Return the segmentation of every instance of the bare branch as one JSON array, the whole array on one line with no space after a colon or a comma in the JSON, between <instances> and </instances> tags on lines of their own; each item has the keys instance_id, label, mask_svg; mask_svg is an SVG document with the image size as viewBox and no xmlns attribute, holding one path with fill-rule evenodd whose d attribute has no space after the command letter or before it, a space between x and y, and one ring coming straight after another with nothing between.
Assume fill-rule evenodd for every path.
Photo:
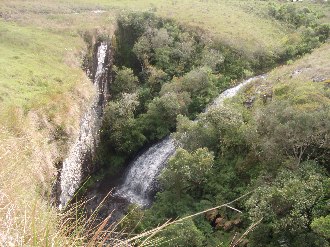
<instances>
[{"instance_id":1,"label":"bare branch","mask_svg":"<svg viewBox=\"0 0 330 247\"><path fill-rule=\"evenodd\" d=\"M261 219L254 223L242 234L240 238L236 241L232 241L231 245L229 246L231 247L235 247L243 241L244 237L245 237L252 231L253 231L256 226L262 222L263 218L261 218ZM234 240L234 238L237 236L235 235L233 239Z\"/></svg>"},{"instance_id":2,"label":"bare branch","mask_svg":"<svg viewBox=\"0 0 330 247\"><path fill-rule=\"evenodd\" d=\"M145 232L129 239L128 239L121 243L125 245L123 246L128 246L133 242L144 237L148 237L152 235L152 236L158 233L168 226L176 224L188 219L192 218L196 216L201 215L207 212L224 207L228 207L236 211L240 211L230 206L229 205L243 198L244 198L254 192L255 191L251 191L227 203L211 208L205 210L176 220L170 222L170 220L167 221L163 224L151 230ZM113 247L121 246L123 245L116 245Z\"/></svg>"}]
</instances>

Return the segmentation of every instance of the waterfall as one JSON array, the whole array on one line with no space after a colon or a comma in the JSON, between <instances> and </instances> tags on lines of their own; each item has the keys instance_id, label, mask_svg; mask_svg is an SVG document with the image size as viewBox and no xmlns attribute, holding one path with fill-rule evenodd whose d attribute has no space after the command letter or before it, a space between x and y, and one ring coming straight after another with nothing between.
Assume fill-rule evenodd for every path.
<instances>
[{"instance_id":1,"label":"waterfall","mask_svg":"<svg viewBox=\"0 0 330 247\"><path fill-rule=\"evenodd\" d=\"M116 194L120 196L129 199L130 203L135 203L139 205L147 205L149 202L149 194L152 189L152 186L155 178L159 173L160 170L165 166L166 162L171 155L175 152L175 147L173 141L169 136L160 142L159 142L152 146L134 160L132 163L129 171L124 182L124 183L116 193Z\"/></svg>"},{"instance_id":2,"label":"waterfall","mask_svg":"<svg viewBox=\"0 0 330 247\"><path fill-rule=\"evenodd\" d=\"M96 90L96 94L89 109L85 113L82 119L81 119L79 135L71 147L68 155L63 162L63 165L60 178L60 184L61 192L59 209L63 208L70 200L74 195L74 194L79 187L81 183L83 172L83 165L93 152L97 141L98 141L98 134L101 123L101 117L105 101L107 90L107 82L103 75L106 73L105 62L107 51L107 43L103 42L98 46L97 57L97 66L93 83Z\"/></svg>"},{"instance_id":3,"label":"waterfall","mask_svg":"<svg viewBox=\"0 0 330 247\"><path fill-rule=\"evenodd\" d=\"M147 206L150 202L150 193L153 189L153 186L156 178L164 167L169 159L174 153L176 149L172 138L169 136L152 146L134 160L132 162L129 166L130 167L124 182L118 189L115 194L141 206ZM224 100L232 97L236 95L242 87L258 79L264 78L264 74L260 76L257 76L244 81L234 87L224 91L205 109L205 112L213 108L218 107L223 104Z\"/></svg>"}]
</instances>

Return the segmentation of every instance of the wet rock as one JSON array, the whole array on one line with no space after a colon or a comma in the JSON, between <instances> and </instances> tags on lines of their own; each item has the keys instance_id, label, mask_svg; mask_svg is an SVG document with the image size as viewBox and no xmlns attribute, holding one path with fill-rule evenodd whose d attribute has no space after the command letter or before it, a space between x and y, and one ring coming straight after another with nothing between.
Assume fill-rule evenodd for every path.
<instances>
[{"instance_id":1,"label":"wet rock","mask_svg":"<svg viewBox=\"0 0 330 247\"><path fill-rule=\"evenodd\" d=\"M99 135L98 135L101 124L101 119L106 100L108 77L108 72L105 68L108 66L109 48L108 43L104 42L96 46L97 50L95 61L97 61L93 82L96 92L100 92L95 97L91 105L84 115L81 120L79 134L71 147L66 158L64 159L61 171L59 175L60 190L59 197L60 202L59 209L64 208L74 195L76 191L87 176L95 171L97 167L94 164L93 160L95 148L99 140Z\"/></svg>"},{"instance_id":2,"label":"wet rock","mask_svg":"<svg viewBox=\"0 0 330 247\"><path fill-rule=\"evenodd\" d=\"M237 226L241 224L242 223L242 219L240 218L238 218L232 221L235 226Z\"/></svg>"},{"instance_id":3,"label":"wet rock","mask_svg":"<svg viewBox=\"0 0 330 247\"><path fill-rule=\"evenodd\" d=\"M239 226L242 222L242 219L239 217L233 220L228 220L222 217L219 217L215 219L215 224L214 224L216 229L220 229L221 228L225 231L229 231L233 229L233 227Z\"/></svg>"},{"instance_id":4,"label":"wet rock","mask_svg":"<svg viewBox=\"0 0 330 247\"><path fill-rule=\"evenodd\" d=\"M267 92L269 93L264 93L262 96L263 103L265 104L271 101L273 96L273 92Z\"/></svg>"},{"instance_id":5,"label":"wet rock","mask_svg":"<svg viewBox=\"0 0 330 247\"><path fill-rule=\"evenodd\" d=\"M316 76L314 77L313 77L312 81L315 82L323 82L327 79L323 76Z\"/></svg>"},{"instance_id":6,"label":"wet rock","mask_svg":"<svg viewBox=\"0 0 330 247\"><path fill-rule=\"evenodd\" d=\"M224 218L220 217L216 219L215 222L215 228L218 229L223 228L226 222L226 220Z\"/></svg>"},{"instance_id":7,"label":"wet rock","mask_svg":"<svg viewBox=\"0 0 330 247\"><path fill-rule=\"evenodd\" d=\"M245 101L243 103L246 108L251 108L252 107L256 97L254 96L253 96L249 98Z\"/></svg>"},{"instance_id":8,"label":"wet rock","mask_svg":"<svg viewBox=\"0 0 330 247\"><path fill-rule=\"evenodd\" d=\"M298 69L294 70L291 74L291 78L294 76L299 75L302 71L303 73L303 69Z\"/></svg>"},{"instance_id":9,"label":"wet rock","mask_svg":"<svg viewBox=\"0 0 330 247\"><path fill-rule=\"evenodd\" d=\"M291 78L298 75L307 70L310 69L308 65L307 67L303 67L295 69L291 74Z\"/></svg>"},{"instance_id":10,"label":"wet rock","mask_svg":"<svg viewBox=\"0 0 330 247\"><path fill-rule=\"evenodd\" d=\"M209 222L210 220L210 222L215 220L218 214L218 210L214 209L216 210L212 210L205 213L205 217Z\"/></svg>"},{"instance_id":11,"label":"wet rock","mask_svg":"<svg viewBox=\"0 0 330 247\"><path fill-rule=\"evenodd\" d=\"M239 246L244 247L248 246L249 242L247 239L246 239L242 240L242 241L239 245Z\"/></svg>"},{"instance_id":12,"label":"wet rock","mask_svg":"<svg viewBox=\"0 0 330 247\"><path fill-rule=\"evenodd\" d=\"M234 225L232 221L229 221L225 222L225 223L223 227L224 230L226 231L230 231L234 226Z\"/></svg>"}]
</instances>

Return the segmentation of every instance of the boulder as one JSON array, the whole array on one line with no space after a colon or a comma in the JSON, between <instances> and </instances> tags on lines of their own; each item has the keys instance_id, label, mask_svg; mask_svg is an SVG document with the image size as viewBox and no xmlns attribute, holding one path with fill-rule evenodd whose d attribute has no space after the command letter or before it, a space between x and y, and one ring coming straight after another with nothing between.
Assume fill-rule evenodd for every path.
<instances>
[{"instance_id":1,"label":"boulder","mask_svg":"<svg viewBox=\"0 0 330 247\"><path fill-rule=\"evenodd\" d=\"M216 218L215 223L215 228L218 229L224 227L224 226L226 222L227 221L223 218L219 217L220 218Z\"/></svg>"},{"instance_id":2,"label":"boulder","mask_svg":"<svg viewBox=\"0 0 330 247\"><path fill-rule=\"evenodd\" d=\"M225 223L223 227L224 230L226 231L230 231L234 226L233 221L229 221L225 222Z\"/></svg>"},{"instance_id":3,"label":"boulder","mask_svg":"<svg viewBox=\"0 0 330 247\"><path fill-rule=\"evenodd\" d=\"M214 221L218 214L218 210L214 209L214 210L209 211L205 213L205 218L209 221L211 222Z\"/></svg>"}]
</instances>

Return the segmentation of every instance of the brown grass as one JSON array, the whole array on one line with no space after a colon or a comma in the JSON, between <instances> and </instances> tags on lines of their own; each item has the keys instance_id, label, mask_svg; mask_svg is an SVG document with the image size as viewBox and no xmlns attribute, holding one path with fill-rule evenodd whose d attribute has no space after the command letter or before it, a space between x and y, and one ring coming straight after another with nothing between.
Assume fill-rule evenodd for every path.
<instances>
[{"instance_id":1,"label":"brown grass","mask_svg":"<svg viewBox=\"0 0 330 247\"><path fill-rule=\"evenodd\" d=\"M111 229L105 229L106 223L90 230L85 217L78 218L72 214L63 215L49 205L50 188L56 176L57 171L54 164L65 156L67 147L78 131L79 119L93 94L91 84L79 67L84 46L80 34L87 30L95 29L102 33L112 34L116 16L122 9L139 10L153 9L157 15L173 18L182 23L203 28L227 43L250 54L254 53L260 49L273 51L281 48L285 39L292 31L283 28L271 20L266 20L258 13L263 11L261 1L207 1L125 0L100 0L96 1L82 0L71 2L60 0L13 0L0 2L0 68L0 246L61 246L82 245L89 239L94 246L116 236L117 245L132 244L137 238L120 242L114 224ZM318 76L330 77L330 44L325 44L310 55L289 65L273 70L266 82L260 83L260 87L268 87L278 81L290 83L311 81ZM69 136L68 140L55 140L56 129L60 125ZM150 237L167 225L145 234L145 245L151 245L152 241L162 241ZM292 77L292 72L302 67L302 72ZM256 12L250 5L258 8L260 2L261 8ZM102 13L92 12L99 9L107 11ZM258 92L261 88L255 87L250 90ZM175 224L169 221L166 225Z\"/></svg>"}]
</instances>

